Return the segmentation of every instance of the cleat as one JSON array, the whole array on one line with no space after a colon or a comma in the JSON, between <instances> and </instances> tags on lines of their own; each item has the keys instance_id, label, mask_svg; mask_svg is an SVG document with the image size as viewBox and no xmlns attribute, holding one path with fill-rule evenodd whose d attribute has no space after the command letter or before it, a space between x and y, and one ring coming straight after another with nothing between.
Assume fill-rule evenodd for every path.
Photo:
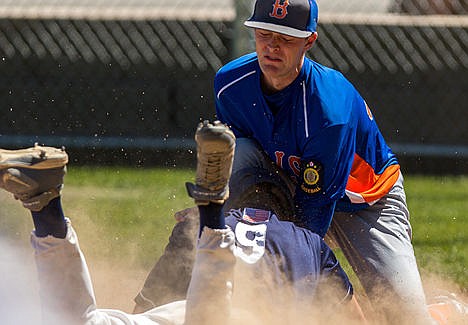
<instances>
[{"instance_id":1,"label":"cleat","mask_svg":"<svg viewBox=\"0 0 468 325\"><path fill-rule=\"evenodd\" d=\"M68 163L68 156L63 148L46 147L40 146L36 143L33 147L25 149L13 150L0 149L0 170L8 168L17 167L35 169L46 169L62 167Z\"/></svg>"},{"instance_id":2,"label":"cleat","mask_svg":"<svg viewBox=\"0 0 468 325\"><path fill-rule=\"evenodd\" d=\"M209 121L205 121L199 124L195 136L195 140L197 144L197 159L196 180L195 184L190 183L186 183L187 190L190 197L194 198L197 205L206 205L212 203L223 204L229 195L229 179L231 175L234 155L235 143L235 137L232 131L225 125L218 121L214 121L212 125Z\"/></svg>"},{"instance_id":3,"label":"cleat","mask_svg":"<svg viewBox=\"0 0 468 325\"><path fill-rule=\"evenodd\" d=\"M33 211L39 211L49 203L53 199L60 196L60 192L63 186L63 179L66 173L66 165L68 161L68 155L63 148L43 147L36 144L33 148L14 150L10 150L0 149L0 187L13 194L15 198L22 201L23 206Z\"/></svg>"}]
</instances>

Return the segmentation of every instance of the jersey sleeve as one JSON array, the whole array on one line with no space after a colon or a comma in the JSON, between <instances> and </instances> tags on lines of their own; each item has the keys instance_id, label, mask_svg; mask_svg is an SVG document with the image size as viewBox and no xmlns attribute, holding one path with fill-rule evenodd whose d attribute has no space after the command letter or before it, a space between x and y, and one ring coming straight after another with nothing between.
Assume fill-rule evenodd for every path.
<instances>
[{"instance_id":1,"label":"jersey sleeve","mask_svg":"<svg viewBox=\"0 0 468 325\"><path fill-rule=\"evenodd\" d=\"M307 143L304 155L301 159L301 167L297 185L295 199L296 215L304 227L313 231L323 237L328 229L330 225L337 201L344 196L346 186L353 159L353 155L355 148L353 138L354 129L348 124L340 124L325 128L319 133L313 136L311 140Z\"/></svg>"},{"instance_id":2,"label":"jersey sleeve","mask_svg":"<svg viewBox=\"0 0 468 325\"><path fill-rule=\"evenodd\" d=\"M215 75L214 82L214 93L216 113L217 119L223 123L227 124L234 133L237 138L252 136L249 127L248 118L245 114L239 107L239 103L235 103L236 98L232 98L230 94L230 88L233 87L241 87L241 88L236 91L242 92L242 85L238 83L229 87L228 86L233 83L231 79L227 79L225 70L223 68Z\"/></svg>"},{"instance_id":3,"label":"jersey sleeve","mask_svg":"<svg viewBox=\"0 0 468 325\"><path fill-rule=\"evenodd\" d=\"M215 102L217 119L223 123L229 126L237 138L247 137L251 136L246 129L245 123L242 122L242 117L240 113L235 110L231 109L230 110L231 106L228 98L224 97L218 98L216 96Z\"/></svg>"},{"instance_id":4,"label":"jersey sleeve","mask_svg":"<svg viewBox=\"0 0 468 325\"><path fill-rule=\"evenodd\" d=\"M400 175L400 168L397 158L385 141L383 136L379 129L371 111L365 101L361 97L359 108L359 114L355 153L352 167L346 188L346 193L350 202L355 205L372 205L390 191Z\"/></svg>"}]
</instances>

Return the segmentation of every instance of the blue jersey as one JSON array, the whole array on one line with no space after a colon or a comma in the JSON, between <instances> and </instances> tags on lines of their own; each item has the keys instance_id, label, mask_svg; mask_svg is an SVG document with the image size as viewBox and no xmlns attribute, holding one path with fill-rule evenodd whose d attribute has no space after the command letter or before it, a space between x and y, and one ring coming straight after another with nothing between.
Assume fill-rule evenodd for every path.
<instances>
[{"instance_id":1,"label":"blue jersey","mask_svg":"<svg viewBox=\"0 0 468 325\"><path fill-rule=\"evenodd\" d=\"M295 225L291 222L281 221L275 215L263 210L246 208L242 211L232 209L226 219L226 223L234 231L236 239L236 255L248 264L253 265L258 278L273 280L271 281L255 281L262 291L266 290L271 291L271 297L278 300L278 292L285 292L286 288L293 287L294 298L300 301L309 298L308 302L317 304L326 293L330 293L330 288L334 288L333 298L326 297L335 301L327 301L327 305L340 302L347 301L352 297L353 289L350 281L331 250L321 237L309 230Z\"/></svg>"},{"instance_id":2,"label":"blue jersey","mask_svg":"<svg viewBox=\"0 0 468 325\"><path fill-rule=\"evenodd\" d=\"M252 53L239 58L222 67L216 75L214 84L217 118L231 127L236 136L255 139L274 162L298 182L295 197L296 217L305 226L323 236L328 228L335 208L345 211L360 209L376 202L388 192L399 177L399 164L380 132L369 108L357 91L342 74L306 58L298 77L287 87L281 91L268 96L262 92L260 81L261 73L256 54Z\"/></svg>"}]
</instances>

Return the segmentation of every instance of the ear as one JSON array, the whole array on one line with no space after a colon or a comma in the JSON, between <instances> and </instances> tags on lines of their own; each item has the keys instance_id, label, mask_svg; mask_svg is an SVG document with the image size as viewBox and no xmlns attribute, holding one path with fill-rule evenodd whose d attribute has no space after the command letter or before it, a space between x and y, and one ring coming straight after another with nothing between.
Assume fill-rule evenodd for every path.
<instances>
[{"instance_id":1,"label":"ear","mask_svg":"<svg viewBox=\"0 0 468 325\"><path fill-rule=\"evenodd\" d=\"M306 40L305 49L306 51L310 49L313 45L317 39L318 38L318 34L317 32L313 32Z\"/></svg>"}]
</instances>

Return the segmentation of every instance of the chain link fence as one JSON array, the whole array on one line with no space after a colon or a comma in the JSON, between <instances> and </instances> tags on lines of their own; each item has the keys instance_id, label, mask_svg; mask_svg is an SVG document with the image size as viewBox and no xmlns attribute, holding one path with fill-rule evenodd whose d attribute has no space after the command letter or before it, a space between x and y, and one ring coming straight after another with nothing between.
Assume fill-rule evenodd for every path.
<instances>
[{"instance_id":1,"label":"chain link fence","mask_svg":"<svg viewBox=\"0 0 468 325\"><path fill-rule=\"evenodd\" d=\"M95 159L99 154L110 150L112 154L98 157L104 161L128 161L140 163L152 156L168 150L191 154L194 148L193 135L196 124L200 119L214 118L212 79L218 68L231 59L253 49L252 33L241 25L250 14L253 0L128 1L94 0L67 1L0 0L0 94L2 102L0 125L0 146L5 147L29 146L35 141L52 145L66 145L69 149L87 151L81 159ZM352 81L372 108L384 135L401 158L412 157L419 162L444 160L443 166L465 173L468 154L468 28L467 3L463 0L383 0L319 0L319 39L308 55L316 61L341 71Z\"/></svg>"}]
</instances>

